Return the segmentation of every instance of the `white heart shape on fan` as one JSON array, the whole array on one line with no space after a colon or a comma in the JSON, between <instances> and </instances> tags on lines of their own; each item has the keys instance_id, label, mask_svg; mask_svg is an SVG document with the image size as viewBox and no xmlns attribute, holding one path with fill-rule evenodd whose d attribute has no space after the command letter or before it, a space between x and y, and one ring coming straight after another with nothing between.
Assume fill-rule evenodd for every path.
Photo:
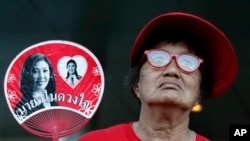
<instances>
[{"instance_id":1,"label":"white heart shape on fan","mask_svg":"<svg viewBox=\"0 0 250 141\"><path fill-rule=\"evenodd\" d=\"M72 57L68 56L65 56L60 59L59 60L57 66L57 67L59 74L62 78L70 87L74 88L79 83L86 73L88 65L87 61L86 60L83 56L77 55L76 55ZM70 79L69 78L67 79L68 72L67 65L67 64L69 60L71 60L75 61L76 65L76 70L79 76L80 76L79 80L75 79L73 84L72 84ZM76 78L75 76L74 78Z\"/></svg>"}]
</instances>

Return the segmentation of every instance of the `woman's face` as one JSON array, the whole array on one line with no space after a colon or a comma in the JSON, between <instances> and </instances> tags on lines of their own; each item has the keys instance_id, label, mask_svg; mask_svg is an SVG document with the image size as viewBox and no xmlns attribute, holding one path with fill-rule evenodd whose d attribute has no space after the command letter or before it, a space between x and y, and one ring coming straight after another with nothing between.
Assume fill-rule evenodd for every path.
<instances>
[{"instance_id":1,"label":"woman's face","mask_svg":"<svg viewBox=\"0 0 250 141\"><path fill-rule=\"evenodd\" d=\"M75 73L75 71L76 67L74 63L69 63L67 66L67 68L70 75L71 73L71 75Z\"/></svg>"},{"instance_id":2,"label":"woman's face","mask_svg":"<svg viewBox=\"0 0 250 141\"><path fill-rule=\"evenodd\" d=\"M169 105L186 109L191 109L194 105L198 103L200 91L201 73L199 69L195 71L190 73L184 72L178 68L175 59L172 59L170 63L166 66L162 68L157 68L153 67L146 61L142 66L140 72L138 84L134 89L137 96L140 100L142 104L147 104L147 105L151 104L155 105L160 104ZM165 42L161 42L155 46L155 48L162 49L167 51L171 53L179 54L188 53L193 53L189 51L187 46L185 43L181 42L173 44Z\"/></svg>"},{"instance_id":3,"label":"woman's face","mask_svg":"<svg viewBox=\"0 0 250 141\"><path fill-rule=\"evenodd\" d=\"M32 77L34 81L34 87L32 87L36 90L41 90L45 89L45 88L48 84L50 76L50 72L48 64L43 60L41 60L36 63L35 64L32 69Z\"/></svg>"}]
</instances>

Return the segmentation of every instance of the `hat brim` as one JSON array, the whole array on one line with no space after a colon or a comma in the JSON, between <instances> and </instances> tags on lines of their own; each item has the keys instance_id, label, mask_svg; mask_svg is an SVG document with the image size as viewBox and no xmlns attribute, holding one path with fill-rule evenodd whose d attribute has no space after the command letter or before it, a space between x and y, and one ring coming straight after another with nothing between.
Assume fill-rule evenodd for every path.
<instances>
[{"instance_id":1,"label":"hat brim","mask_svg":"<svg viewBox=\"0 0 250 141\"><path fill-rule=\"evenodd\" d=\"M201 40L204 45L203 47L206 52L208 59L203 63L208 63L210 74L211 92L206 99L214 98L226 92L233 83L236 77L238 71L238 67L237 58L234 50L231 43L225 35L219 29L209 22L201 18L191 14L179 12L173 12L171 13L163 14L153 19L148 23L144 27L138 35L135 41L131 52L130 61L130 67L135 66L139 61L145 49L144 46L145 41L156 31L160 31L163 29L172 29L176 28L187 29L198 36Z\"/></svg>"}]
</instances>

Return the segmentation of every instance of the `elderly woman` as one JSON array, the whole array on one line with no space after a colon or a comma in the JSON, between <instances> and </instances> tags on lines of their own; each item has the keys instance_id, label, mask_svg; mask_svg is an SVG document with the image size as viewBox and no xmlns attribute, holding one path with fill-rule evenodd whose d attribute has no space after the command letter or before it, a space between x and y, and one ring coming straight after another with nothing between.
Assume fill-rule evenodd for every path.
<instances>
[{"instance_id":1,"label":"elderly woman","mask_svg":"<svg viewBox=\"0 0 250 141\"><path fill-rule=\"evenodd\" d=\"M116 125L109 128L95 131L87 133L80 138L79 141L98 141L102 140L109 141L201 141L209 141L207 138L194 131L189 128L190 113L193 107L201 101L199 100L214 98L224 93L232 84L236 76L238 66L236 56L231 44L224 34L216 27L207 21L196 16L186 13L174 12L161 15L153 19L145 26L139 34L135 42L131 52L130 61L131 70L128 76L127 82L133 94L137 97L141 104L140 116L138 121Z\"/></svg>"}]
</instances>

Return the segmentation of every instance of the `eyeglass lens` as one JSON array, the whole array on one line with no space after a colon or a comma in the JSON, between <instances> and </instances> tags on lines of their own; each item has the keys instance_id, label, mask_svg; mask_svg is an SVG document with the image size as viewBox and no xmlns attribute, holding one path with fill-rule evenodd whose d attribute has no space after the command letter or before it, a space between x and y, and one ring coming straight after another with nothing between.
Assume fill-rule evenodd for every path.
<instances>
[{"instance_id":1,"label":"eyeglass lens","mask_svg":"<svg viewBox=\"0 0 250 141\"><path fill-rule=\"evenodd\" d=\"M148 59L151 65L155 67L163 67L168 65L171 60L173 56L176 57L176 60L179 67L185 71L190 72L194 71L198 68L200 64L199 59L192 55L184 54L181 55L171 54L165 51L161 50L151 50L146 52Z\"/></svg>"}]
</instances>

